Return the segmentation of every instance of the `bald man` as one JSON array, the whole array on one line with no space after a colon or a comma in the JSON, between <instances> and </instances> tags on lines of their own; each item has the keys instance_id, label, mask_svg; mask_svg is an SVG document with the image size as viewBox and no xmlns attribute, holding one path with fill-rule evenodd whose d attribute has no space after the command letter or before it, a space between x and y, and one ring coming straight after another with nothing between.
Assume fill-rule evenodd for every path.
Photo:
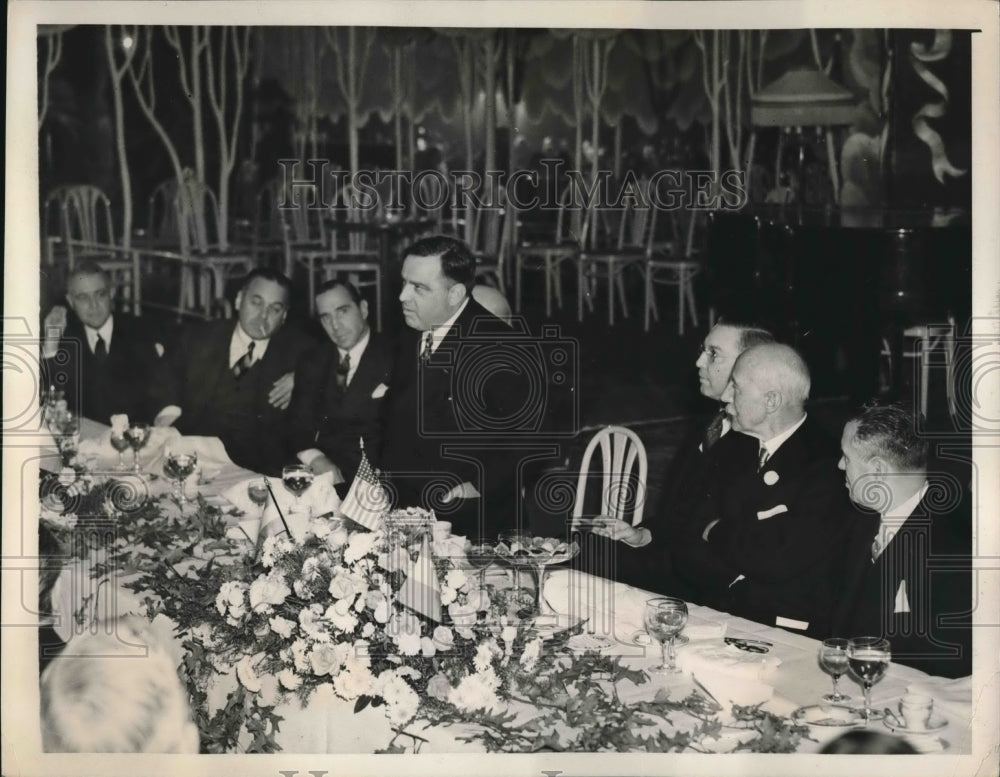
<instances>
[{"instance_id":1,"label":"bald man","mask_svg":"<svg viewBox=\"0 0 1000 777\"><path fill-rule=\"evenodd\" d=\"M703 507L688 554L679 560L678 571L697 592L697 598L710 605L756 621L818 636L827 634L833 599L833 576L846 545L845 515L850 509L837 475L838 448L835 440L820 430L804 410L810 388L809 370L794 348L771 342L747 349L737 359L722 398L735 430L758 440L756 455L734 447L721 451L716 477L718 484Z\"/></svg>"}]
</instances>

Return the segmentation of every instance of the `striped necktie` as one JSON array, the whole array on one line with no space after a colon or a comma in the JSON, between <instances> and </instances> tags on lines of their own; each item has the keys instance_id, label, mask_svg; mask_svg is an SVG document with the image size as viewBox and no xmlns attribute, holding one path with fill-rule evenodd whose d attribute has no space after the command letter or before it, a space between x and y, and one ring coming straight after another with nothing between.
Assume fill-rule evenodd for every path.
<instances>
[{"instance_id":1,"label":"striped necktie","mask_svg":"<svg viewBox=\"0 0 1000 777\"><path fill-rule=\"evenodd\" d=\"M249 370L253 363L253 353L255 346L255 342L251 341L247 351L233 367L234 378L239 379Z\"/></svg>"},{"instance_id":2,"label":"striped necktie","mask_svg":"<svg viewBox=\"0 0 1000 777\"><path fill-rule=\"evenodd\" d=\"M348 377L351 366L349 352L342 357L336 371L336 380L337 386L340 391L344 391L348 384Z\"/></svg>"},{"instance_id":3,"label":"striped necktie","mask_svg":"<svg viewBox=\"0 0 1000 777\"><path fill-rule=\"evenodd\" d=\"M429 361L432 355L433 335L433 331L427 331L424 337L422 350L420 356L421 362L425 364Z\"/></svg>"},{"instance_id":4,"label":"striped necktie","mask_svg":"<svg viewBox=\"0 0 1000 777\"><path fill-rule=\"evenodd\" d=\"M768 449L762 444L760 448L757 469L758 474L763 470L764 466L770 455Z\"/></svg>"},{"instance_id":5,"label":"striped necktie","mask_svg":"<svg viewBox=\"0 0 1000 777\"><path fill-rule=\"evenodd\" d=\"M724 409L718 412L706 429L702 443L702 451L706 452L721 438L723 430L723 423L726 417L726 413Z\"/></svg>"}]
</instances>

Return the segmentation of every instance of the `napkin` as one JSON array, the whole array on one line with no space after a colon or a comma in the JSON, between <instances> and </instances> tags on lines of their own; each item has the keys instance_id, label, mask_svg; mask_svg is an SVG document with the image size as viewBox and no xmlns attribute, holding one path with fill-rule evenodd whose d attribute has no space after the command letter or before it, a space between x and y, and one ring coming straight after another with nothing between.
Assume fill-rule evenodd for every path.
<instances>
[{"instance_id":1,"label":"napkin","mask_svg":"<svg viewBox=\"0 0 1000 777\"><path fill-rule=\"evenodd\" d=\"M296 500L283 486L280 478L269 478L274 500L269 499L263 515L263 526L267 526L273 522L281 526L281 519L273 501L276 501L294 538L301 538L308 527L310 511L313 517L337 511L340 505L340 500L334 488L332 471L315 477L311 486L302 496L301 503L308 511L293 510ZM247 492L248 483L257 478L248 478L227 489L223 494L224 498L247 515L234 527L228 531L228 535L242 537L244 531L251 541L255 541L262 525L258 519L259 509L250 499Z\"/></svg>"},{"instance_id":2,"label":"napkin","mask_svg":"<svg viewBox=\"0 0 1000 777\"><path fill-rule=\"evenodd\" d=\"M775 690L766 683L725 673L715 673L711 666L703 665L692 674L723 707L726 712L731 712L733 705L747 706L770 702ZM685 651L678 651L678 665L686 668L690 666L691 662L682 661L681 658Z\"/></svg>"}]
</instances>

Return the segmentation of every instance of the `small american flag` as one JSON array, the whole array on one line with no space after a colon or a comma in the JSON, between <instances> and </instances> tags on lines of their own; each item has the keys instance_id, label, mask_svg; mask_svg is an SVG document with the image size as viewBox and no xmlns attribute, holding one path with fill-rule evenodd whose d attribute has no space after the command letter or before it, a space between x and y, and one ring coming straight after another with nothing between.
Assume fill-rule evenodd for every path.
<instances>
[{"instance_id":1,"label":"small american flag","mask_svg":"<svg viewBox=\"0 0 1000 777\"><path fill-rule=\"evenodd\" d=\"M374 531L382 526L384 515L390 508L388 497L381 485L377 474L369 462L362 443L361 458L359 468L347 494L341 505L341 513L347 517L368 529Z\"/></svg>"}]
</instances>

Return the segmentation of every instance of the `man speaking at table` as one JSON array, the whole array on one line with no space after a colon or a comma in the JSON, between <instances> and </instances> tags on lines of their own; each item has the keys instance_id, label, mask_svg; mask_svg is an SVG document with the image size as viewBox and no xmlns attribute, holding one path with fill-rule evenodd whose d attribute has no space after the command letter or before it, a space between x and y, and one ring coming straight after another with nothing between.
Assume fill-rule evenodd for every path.
<instances>
[{"instance_id":1,"label":"man speaking at table","mask_svg":"<svg viewBox=\"0 0 1000 777\"><path fill-rule=\"evenodd\" d=\"M236 299L238 321L220 320L190 327L183 333L175 358L171 360L173 384L167 390L173 397L173 406L165 408L158 417L159 424L179 415L175 424L182 433L220 437L231 460L238 465L263 474L278 475L286 461L287 410L294 386L294 372L301 355L316 344L295 327L285 325L292 286L286 276L268 269L257 268L248 275Z\"/></svg>"},{"instance_id":2,"label":"man speaking at table","mask_svg":"<svg viewBox=\"0 0 1000 777\"><path fill-rule=\"evenodd\" d=\"M836 474L837 447L804 411L810 388L810 375L802 358L789 345L762 344L744 351L737 360L723 397L735 430L760 440L756 457L734 447L721 452L717 473L720 483L706 503L699 526L701 547L695 542L690 555L679 559L679 572L699 588L699 598L716 607L759 622L819 635L829 631L836 563L843 559L847 530L843 517L848 506Z\"/></svg>"},{"instance_id":3,"label":"man speaking at table","mask_svg":"<svg viewBox=\"0 0 1000 777\"><path fill-rule=\"evenodd\" d=\"M503 449L504 419L511 418L511 408L524 407L526 388L518 375L502 368L491 369L490 351L510 328L470 297L475 278L475 260L465 243L447 236L434 236L418 241L406 251L402 269L403 289L399 297L408 330L401 336L391 384L382 462L389 476L397 507L413 506L436 510L440 519L451 521L456 534L495 539L497 532L514 524L518 493L514 458Z\"/></svg>"},{"instance_id":4,"label":"man speaking at table","mask_svg":"<svg viewBox=\"0 0 1000 777\"><path fill-rule=\"evenodd\" d=\"M858 518L845 559L847 570L836 615L835 632L847 636L866 634L883 636L891 642L892 660L941 677L962 677L972 673L971 617L973 596L971 564L971 504L964 486L946 473L928 474L928 442L916 435L913 415L899 405L867 407L844 426L840 464L851 500L866 514Z\"/></svg>"},{"instance_id":5,"label":"man speaking at table","mask_svg":"<svg viewBox=\"0 0 1000 777\"><path fill-rule=\"evenodd\" d=\"M387 338L371 331L368 321L368 304L352 284L333 279L322 285L316 296L316 314L330 342L323 344L307 358L302 359L296 372L295 383L289 414L291 454L296 456L316 474L333 472L334 483L351 482L358 468L361 454L360 440L364 440L366 453L377 467L381 443L381 412L392 369L392 353Z\"/></svg>"}]
</instances>

